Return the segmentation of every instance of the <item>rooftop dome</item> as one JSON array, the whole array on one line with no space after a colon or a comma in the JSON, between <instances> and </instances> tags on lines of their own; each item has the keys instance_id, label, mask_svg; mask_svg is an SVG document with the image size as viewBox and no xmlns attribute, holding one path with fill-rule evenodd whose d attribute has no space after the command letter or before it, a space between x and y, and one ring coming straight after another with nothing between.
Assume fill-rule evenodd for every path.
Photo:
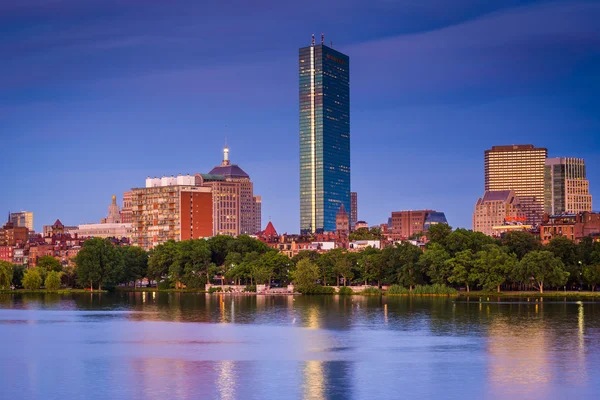
<instances>
[{"instance_id":1,"label":"rooftop dome","mask_svg":"<svg viewBox=\"0 0 600 400\"><path fill-rule=\"evenodd\" d=\"M249 178L249 175L242 170L238 165L232 164L227 165L222 165L214 167L209 173L211 175L221 175L227 178Z\"/></svg>"}]
</instances>

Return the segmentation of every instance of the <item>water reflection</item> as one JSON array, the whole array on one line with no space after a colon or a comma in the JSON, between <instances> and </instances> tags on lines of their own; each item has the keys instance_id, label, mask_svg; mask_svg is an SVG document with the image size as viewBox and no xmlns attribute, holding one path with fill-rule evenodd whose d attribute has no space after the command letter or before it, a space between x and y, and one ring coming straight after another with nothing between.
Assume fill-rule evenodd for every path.
<instances>
[{"instance_id":1,"label":"water reflection","mask_svg":"<svg viewBox=\"0 0 600 400\"><path fill-rule=\"evenodd\" d=\"M218 376L217 379L217 389L220 395L220 399L230 400L236 398L236 394L235 387L237 381L236 376L235 369L235 365L233 361L222 361L218 363L214 366Z\"/></svg>"},{"instance_id":2,"label":"water reflection","mask_svg":"<svg viewBox=\"0 0 600 400\"><path fill-rule=\"evenodd\" d=\"M220 398L397 398L400 394L412 398L450 398L460 396L468 383L468 398L552 398L577 393L579 397L594 397L599 388L600 303L586 301L490 298L474 299L338 296L246 296L137 292L53 297L13 295L0 295L0 331L7 340L0 341L0 383L10 382L1 398L40 398L50 392L67 398L76 397L89 386L101 387L98 397L163 398L195 397ZM13 388L25 388L25 395ZM48 346L47 338L52 338L52 346Z\"/></svg>"}]
</instances>

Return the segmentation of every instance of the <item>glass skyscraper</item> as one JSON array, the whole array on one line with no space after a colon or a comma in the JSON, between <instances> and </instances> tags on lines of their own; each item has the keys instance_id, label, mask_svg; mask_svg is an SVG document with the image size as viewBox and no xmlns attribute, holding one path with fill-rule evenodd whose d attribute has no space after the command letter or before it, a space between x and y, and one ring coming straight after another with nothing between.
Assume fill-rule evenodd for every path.
<instances>
[{"instance_id":1,"label":"glass skyscraper","mask_svg":"<svg viewBox=\"0 0 600 400\"><path fill-rule=\"evenodd\" d=\"M301 233L333 232L336 228L336 215L342 204L346 210L350 210L350 143L349 94L349 57L323 44L315 45L313 36L313 45L299 49L300 152L300 220Z\"/></svg>"}]
</instances>

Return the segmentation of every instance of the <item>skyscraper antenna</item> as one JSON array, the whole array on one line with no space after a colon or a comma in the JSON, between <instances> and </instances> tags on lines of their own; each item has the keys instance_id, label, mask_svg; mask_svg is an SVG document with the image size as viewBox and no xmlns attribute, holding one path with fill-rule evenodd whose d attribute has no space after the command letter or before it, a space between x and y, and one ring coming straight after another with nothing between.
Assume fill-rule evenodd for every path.
<instances>
[{"instance_id":1,"label":"skyscraper antenna","mask_svg":"<svg viewBox=\"0 0 600 400\"><path fill-rule=\"evenodd\" d=\"M333 48L333 43L334 42L330 41L330 47Z\"/></svg>"},{"instance_id":2,"label":"skyscraper antenna","mask_svg":"<svg viewBox=\"0 0 600 400\"><path fill-rule=\"evenodd\" d=\"M312 35L312 46L316 45L315 44L315 41L314 32Z\"/></svg>"},{"instance_id":3,"label":"skyscraper antenna","mask_svg":"<svg viewBox=\"0 0 600 400\"><path fill-rule=\"evenodd\" d=\"M321 33L321 43L323 46L324 42L324 33Z\"/></svg>"}]
</instances>

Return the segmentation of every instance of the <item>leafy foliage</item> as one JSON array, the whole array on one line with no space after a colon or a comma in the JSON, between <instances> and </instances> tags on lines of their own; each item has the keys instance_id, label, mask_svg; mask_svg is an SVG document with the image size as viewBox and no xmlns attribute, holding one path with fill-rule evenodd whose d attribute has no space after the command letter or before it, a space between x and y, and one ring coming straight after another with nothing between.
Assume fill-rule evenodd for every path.
<instances>
[{"instance_id":1,"label":"leafy foliage","mask_svg":"<svg viewBox=\"0 0 600 400\"><path fill-rule=\"evenodd\" d=\"M44 284L45 288L49 290L56 290L60 289L61 285L61 280L62 272L53 271L49 271L47 275Z\"/></svg>"},{"instance_id":2,"label":"leafy foliage","mask_svg":"<svg viewBox=\"0 0 600 400\"><path fill-rule=\"evenodd\" d=\"M0 289L9 289L13 281L13 272L14 268L13 264L2 260L0 263Z\"/></svg>"},{"instance_id":3,"label":"leafy foliage","mask_svg":"<svg viewBox=\"0 0 600 400\"><path fill-rule=\"evenodd\" d=\"M122 266L123 268L123 261L121 253L112 243L109 239L93 238L84 242L83 246L75 258L77 269L77 275L79 282L82 286L90 286L97 285L98 290L102 289L103 284L116 284L123 275Z\"/></svg>"},{"instance_id":4,"label":"leafy foliage","mask_svg":"<svg viewBox=\"0 0 600 400\"><path fill-rule=\"evenodd\" d=\"M35 267L31 269L27 269L24 274L23 281L23 286L25 289L32 290L39 289L42 283L42 279L39 272Z\"/></svg>"}]
</instances>

